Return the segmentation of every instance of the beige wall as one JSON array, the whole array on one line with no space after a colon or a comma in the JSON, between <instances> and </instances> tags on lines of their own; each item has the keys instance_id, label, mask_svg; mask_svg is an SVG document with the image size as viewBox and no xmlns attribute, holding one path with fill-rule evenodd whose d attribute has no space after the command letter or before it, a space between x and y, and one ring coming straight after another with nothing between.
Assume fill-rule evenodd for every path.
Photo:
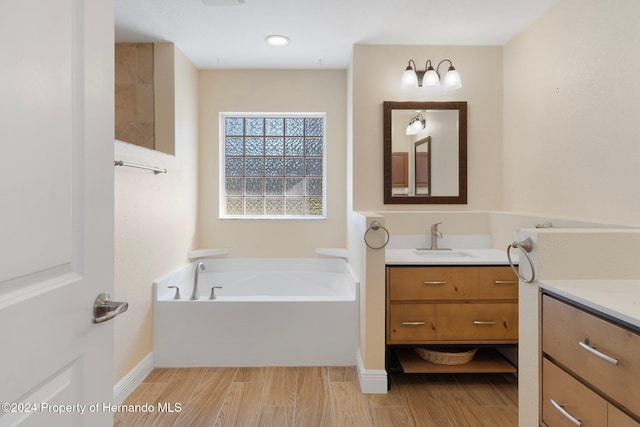
<instances>
[{"instance_id":1,"label":"beige wall","mask_svg":"<svg viewBox=\"0 0 640 427\"><path fill-rule=\"evenodd\" d=\"M407 46L355 45L351 65L352 78L353 152L353 161L349 165L353 183L353 208L358 211L395 210L500 210L502 194L502 46ZM468 101L468 195L468 205L383 205L383 146L382 101ZM463 86L460 90L428 92L417 89L400 89L400 78L410 58L415 60L421 70L427 59L438 62L448 57L462 76Z\"/></svg>"},{"instance_id":2,"label":"beige wall","mask_svg":"<svg viewBox=\"0 0 640 427\"><path fill-rule=\"evenodd\" d=\"M636 226L640 225L640 168L638 162L640 151L638 120L640 116L640 68L638 18L640 14L640 3L636 0L617 0L609 3L596 0L561 0L556 6L504 47L504 208L508 211L540 213Z\"/></svg>"},{"instance_id":3,"label":"beige wall","mask_svg":"<svg viewBox=\"0 0 640 427\"><path fill-rule=\"evenodd\" d=\"M187 263L187 251L192 249L195 233L197 194L197 108L198 78L197 71L181 52L175 48L175 128L176 152L173 156L117 141L115 148L116 159L130 162L167 168L169 173L156 175L148 171L123 167L118 167L115 172L115 299L129 301L129 310L115 322L115 382L119 381L145 357L152 351L152 281Z\"/></svg>"},{"instance_id":4,"label":"beige wall","mask_svg":"<svg viewBox=\"0 0 640 427\"><path fill-rule=\"evenodd\" d=\"M314 257L316 247L345 247L346 195L346 71L231 70L200 70L200 153L199 158L200 178L198 235L200 248L224 247L230 249L232 257ZM326 166L327 220L265 220L219 219L219 112L326 112Z\"/></svg>"},{"instance_id":5,"label":"beige wall","mask_svg":"<svg viewBox=\"0 0 640 427\"><path fill-rule=\"evenodd\" d=\"M450 46L401 46L355 45L348 71L349 79L349 162L347 167L349 183L348 206L355 211L383 212L388 211L401 212L458 210L462 211L499 209L501 205L502 174L501 169L502 135L502 47ZM468 205L383 205L383 140L382 107L383 101L468 101ZM353 214L348 227L350 260L360 278L360 355L366 370L384 370L384 327L385 311L384 272L380 269L383 252L364 248L362 216ZM451 59L463 78L463 88L455 91L422 92L418 89L404 90L400 88L400 77L409 59L414 59L421 69L428 58L437 62L445 58ZM389 217L390 233L422 233L430 225L429 221L436 218L455 218L451 213L426 217L419 216L391 215L385 213L383 222Z\"/></svg>"}]
</instances>

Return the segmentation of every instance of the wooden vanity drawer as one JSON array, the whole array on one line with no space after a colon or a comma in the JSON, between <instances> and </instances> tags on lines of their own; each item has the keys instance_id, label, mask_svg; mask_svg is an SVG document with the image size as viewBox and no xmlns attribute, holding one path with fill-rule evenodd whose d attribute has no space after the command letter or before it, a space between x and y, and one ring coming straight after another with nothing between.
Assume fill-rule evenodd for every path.
<instances>
[{"instance_id":1,"label":"wooden vanity drawer","mask_svg":"<svg viewBox=\"0 0 640 427\"><path fill-rule=\"evenodd\" d=\"M518 279L516 275L510 267L495 267L485 267L479 269L478 280L479 286L478 291L480 299L487 300L518 300Z\"/></svg>"},{"instance_id":2,"label":"wooden vanity drawer","mask_svg":"<svg viewBox=\"0 0 640 427\"><path fill-rule=\"evenodd\" d=\"M431 341L436 339L435 321L435 304L391 304L389 308L388 319L389 319L387 343L400 343L426 341Z\"/></svg>"},{"instance_id":3,"label":"wooden vanity drawer","mask_svg":"<svg viewBox=\"0 0 640 427\"><path fill-rule=\"evenodd\" d=\"M640 423L637 422L617 408L610 404L608 406L608 422L607 427L640 427Z\"/></svg>"},{"instance_id":4,"label":"wooden vanity drawer","mask_svg":"<svg viewBox=\"0 0 640 427\"><path fill-rule=\"evenodd\" d=\"M405 300L409 301L424 300L449 300L476 299L478 295L478 269L473 267L412 267L408 268L392 267L389 270L389 281L390 285L389 296L392 301L398 301Z\"/></svg>"},{"instance_id":5,"label":"wooden vanity drawer","mask_svg":"<svg viewBox=\"0 0 640 427\"><path fill-rule=\"evenodd\" d=\"M451 304L436 304L436 334L438 340L451 341L467 341L516 342L518 338L518 303L469 303L461 304L453 303Z\"/></svg>"},{"instance_id":6,"label":"wooden vanity drawer","mask_svg":"<svg viewBox=\"0 0 640 427\"><path fill-rule=\"evenodd\" d=\"M640 338L638 334L546 295L543 295L543 335L542 340L543 352L565 366L585 381L635 414L640 414L640 357ZM586 344L600 352L618 360L618 365L606 360L585 348Z\"/></svg>"},{"instance_id":7,"label":"wooden vanity drawer","mask_svg":"<svg viewBox=\"0 0 640 427\"><path fill-rule=\"evenodd\" d=\"M545 358L543 358L543 366L542 417L547 426L573 427L577 425L562 413L562 409L581 422L585 426L607 426L607 402L573 377ZM552 400L562 408L559 409L553 405Z\"/></svg>"}]
</instances>

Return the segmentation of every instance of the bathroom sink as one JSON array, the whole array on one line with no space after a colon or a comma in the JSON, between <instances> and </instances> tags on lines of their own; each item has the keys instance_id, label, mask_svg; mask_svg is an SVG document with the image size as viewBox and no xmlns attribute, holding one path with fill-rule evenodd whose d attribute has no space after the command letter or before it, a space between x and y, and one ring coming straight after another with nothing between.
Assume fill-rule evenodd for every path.
<instances>
[{"instance_id":1,"label":"bathroom sink","mask_svg":"<svg viewBox=\"0 0 640 427\"><path fill-rule=\"evenodd\" d=\"M435 250L427 249L422 249L418 248L413 251L413 253L419 256L426 258L471 258L476 257L469 252L464 250L446 249L439 249Z\"/></svg>"},{"instance_id":2,"label":"bathroom sink","mask_svg":"<svg viewBox=\"0 0 640 427\"><path fill-rule=\"evenodd\" d=\"M498 249L488 248L487 247L481 248L462 246L454 249L444 249L432 250L427 247L420 247L419 244L403 248L387 248L385 251L385 261L387 265L508 265L508 260L505 252ZM512 255L514 260L516 255Z\"/></svg>"}]
</instances>

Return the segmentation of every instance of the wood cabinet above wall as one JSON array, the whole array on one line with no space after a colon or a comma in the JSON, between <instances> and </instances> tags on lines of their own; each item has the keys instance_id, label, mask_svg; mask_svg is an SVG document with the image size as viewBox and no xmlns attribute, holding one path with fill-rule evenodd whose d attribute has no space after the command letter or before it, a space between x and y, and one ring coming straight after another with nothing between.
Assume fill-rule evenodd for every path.
<instances>
[{"instance_id":1,"label":"wood cabinet above wall","mask_svg":"<svg viewBox=\"0 0 640 427\"><path fill-rule=\"evenodd\" d=\"M170 43L115 43L115 139L170 154L175 154L175 116L174 45Z\"/></svg>"}]
</instances>

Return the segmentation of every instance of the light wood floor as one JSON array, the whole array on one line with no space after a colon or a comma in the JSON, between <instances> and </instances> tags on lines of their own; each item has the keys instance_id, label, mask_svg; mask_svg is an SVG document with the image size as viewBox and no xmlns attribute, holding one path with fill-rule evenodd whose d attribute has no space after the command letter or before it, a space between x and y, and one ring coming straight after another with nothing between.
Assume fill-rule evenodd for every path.
<instances>
[{"instance_id":1,"label":"light wood floor","mask_svg":"<svg viewBox=\"0 0 640 427\"><path fill-rule=\"evenodd\" d=\"M484 375L474 374L446 375L400 375L392 377L390 392L385 395L364 395L360 391L354 367L272 367L268 368L201 368L155 369L123 404L128 405L152 405L154 412L116 412L114 426L235 426L242 427L265 426L285 427L347 426L420 427L473 426L510 427L518 425L517 382L513 375ZM169 403L176 412L169 412L161 405Z\"/></svg>"}]
</instances>

